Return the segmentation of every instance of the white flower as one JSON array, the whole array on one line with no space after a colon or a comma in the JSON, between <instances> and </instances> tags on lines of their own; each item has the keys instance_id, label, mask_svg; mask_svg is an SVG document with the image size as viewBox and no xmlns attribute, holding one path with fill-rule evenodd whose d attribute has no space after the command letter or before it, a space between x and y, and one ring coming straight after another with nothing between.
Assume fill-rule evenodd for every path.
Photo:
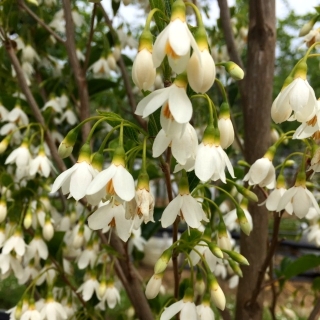
<instances>
[{"instance_id":1,"label":"white flower","mask_svg":"<svg viewBox=\"0 0 320 320\"><path fill-rule=\"evenodd\" d=\"M40 312L42 320L46 319L49 320L62 320L67 319L67 315L65 310L63 306L59 303L53 300L53 298L47 298Z\"/></svg>"},{"instance_id":2,"label":"white flower","mask_svg":"<svg viewBox=\"0 0 320 320\"><path fill-rule=\"evenodd\" d=\"M99 78L108 77L110 76L110 70L108 62L106 58L102 57L100 57L100 59L96 61L93 65L90 66L89 70L92 69L93 73L95 78Z\"/></svg>"},{"instance_id":3,"label":"white flower","mask_svg":"<svg viewBox=\"0 0 320 320\"><path fill-rule=\"evenodd\" d=\"M199 54L199 50L197 45L193 36L188 28L187 23L179 18L177 18L172 21L169 24L158 36L155 42L152 54L154 65L156 68L160 66L166 54L167 55L170 66L173 70L175 72L179 74L186 70L187 65L190 55L190 46Z\"/></svg>"},{"instance_id":4,"label":"white flower","mask_svg":"<svg viewBox=\"0 0 320 320\"><path fill-rule=\"evenodd\" d=\"M35 60L39 61L40 59L37 53L31 45L27 44L22 50L22 61L25 61L30 63L33 64Z\"/></svg>"},{"instance_id":5,"label":"white flower","mask_svg":"<svg viewBox=\"0 0 320 320\"><path fill-rule=\"evenodd\" d=\"M171 148L172 154L179 164L184 165L187 161L189 157L195 157L198 145L197 133L191 124L187 123L184 132L179 136L175 136L167 135L163 129L160 130L155 139L152 147L153 151L153 157L159 157L166 149L170 144Z\"/></svg>"},{"instance_id":6,"label":"white flower","mask_svg":"<svg viewBox=\"0 0 320 320\"><path fill-rule=\"evenodd\" d=\"M151 192L145 189L139 189L136 191L135 198L136 202L138 211L138 215L143 215L144 222L146 223L150 221L153 221L154 203L154 198Z\"/></svg>"},{"instance_id":7,"label":"white flower","mask_svg":"<svg viewBox=\"0 0 320 320\"><path fill-rule=\"evenodd\" d=\"M99 230L108 227L115 227L118 235L125 243L129 239L130 235L130 231L132 223L131 221L125 218L125 210L122 204L116 202L114 203L110 202L103 205L94 212L88 219L88 223L89 227L93 230Z\"/></svg>"},{"instance_id":8,"label":"white flower","mask_svg":"<svg viewBox=\"0 0 320 320\"><path fill-rule=\"evenodd\" d=\"M32 240L28 245L25 257L26 261L31 261L29 260L34 259L38 260L40 258L39 257L44 260L46 260L48 258L48 254L49 254L47 245L42 239L39 235L35 235L35 236Z\"/></svg>"},{"instance_id":9,"label":"white flower","mask_svg":"<svg viewBox=\"0 0 320 320\"><path fill-rule=\"evenodd\" d=\"M152 53L146 49L142 49L144 50L139 51L134 61L132 68L132 77L133 81L137 87L141 90L148 90L154 84L156 75L156 69L153 64L152 55Z\"/></svg>"},{"instance_id":10,"label":"white flower","mask_svg":"<svg viewBox=\"0 0 320 320\"><path fill-rule=\"evenodd\" d=\"M229 118L221 117L218 121L218 126L220 133L220 144L223 149L227 149L233 143L234 139L234 130L232 122L230 119L230 116Z\"/></svg>"},{"instance_id":11,"label":"white flower","mask_svg":"<svg viewBox=\"0 0 320 320\"><path fill-rule=\"evenodd\" d=\"M222 182L226 183L226 178L224 170L226 166L230 174L234 179L234 173L232 165L227 155L221 147L220 145L209 144L205 144L202 142L198 147L195 163L195 174L201 181L205 182L210 179L214 181L221 179Z\"/></svg>"},{"instance_id":12,"label":"white flower","mask_svg":"<svg viewBox=\"0 0 320 320\"><path fill-rule=\"evenodd\" d=\"M92 297L94 292L96 292L97 297L98 295L98 293L99 283L95 276L91 275L79 288L77 291L79 294L81 291L84 302L85 301L89 301Z\"/></svg>"},{"instance_id":13,"label":"white flower","mask_svg":"<svg viewBox=\"0 0 320 320\"><path fill-rule=\"evenodd\" d=\"M311 164L308 170L308 171L313 170L312 176L315 174L313 173L320 172L320 148L318 148L315 153L312 159L311 160Z\"/></svg>"},{"instance_id":14,"label":"white flower","mask_svg":"<svg viewBox=\"0 0 320 320\"><path fill-rule=\"evenodd\" d=\"M272 190L275 186L275 169L271 160L265 157L264 157L255 161L255 163L250 167L249 171L245 176L243 180L249 182L249 185L258 185L261 187L266 187Z\"/></svg>"},{"instance_id":15,"label":"white flower","mask_svg":"<svg viewBox=\"0 0 320 320\"><path fill-rule=\"evenodd\" d=\"M30 170L29 172L31 176L36 175L34 174L38 173L42 176L47 178L50 174L52 165L51 161L50 161L43 151L40 151L37 157L31 160L30 165Z\"/></svg>"},{"instance_id":16,"label":"white flower","mask_svg":"<svg viewBox=\"0 0 320 320\"><path fill-rule=\"evenodd\" d=\"M26 250L26 246L25 242L21 233L21 231L17 230L11 237L6 240L2 249L2 253L4 254L8 254L13 250L20 256L24 256Z\"/></svg>"},{"instance_id":17,"label":"white flower","mask_svg":"<svg viewBox=\"0 0 320 320\"><path fill-rule=\"evenodd\" d=\"M150 279L146 287L145 294L148 300L149 299L154 299L158 294L160 290L162 283L163 274L154 274Z\"/></svg>"},{"instance_id":18,"label":"white flower","mask_svg":"<svg viewBox=\"0 0 320 320\"><path fill-rule=\"evenodd\" d=\"M58 123L61 123L66 120L68 124L72 126L76 124L78 120L76 115L75 114L73 110L69 109L68 109L64 111L61 118L60 118Z\"/></svg>"},{"instance_id":19,"label":"white flower","mask_svg":"<svg viewBox=\"0 0 320 320\"><path fill-rule=\"evenodd\" d=\"M231 231L239 228L238 219L236 209L234 209L227 213L223 216L224 222L228 230ZM247 209L247 208L241 205L241 207L243 210L246 218L250 226L250 230L252 230L253 226L252 218L251 215Z\"/></svg>"},{"instance_id":20,"label":"white flower","mask_svg":"<svg viewBox=\"0 0 320 320\"><path fill-rule=\"evenodd\" d=\"M180 320L189 320L187 319L197 320L198 318L195 304L188 299L189 298L185 299L185 297L183 300L179 300L179 301L171 305L167 308L166 307L164 311L161 315L160 320L169 320L176 314L180 312Z\"/></svg>"},{"instance_id":21,"label":"white flower","mask_svg":"<svg viewBox=\"0 0 320 320\"><path fill-rule=\"evenodd\" d=\"M287 189L280 187L276 187L269 195L265 203L266 204L266 208L270 211L276 211L277 209L281 198L286 191ZM291 212L292 214L292 205L290 201L285 207L284 209L288 212Z\"/></svg>"},{"instance_id":22,"label":"white flower","mask_svg":"<svg viewBox=\"0 0 320 320\"><path fill-rule=\"evenodd\" d=\"M4 199L0 199L0 223L4 221L7 215L7 205L5 200ZM1 248L1 244L0 246Z\"/></svg>"},{"instance_id":23,"label":"white flower","mask_svg":"<svg viewBox=\"0 0 320 320\"><path fill-rule=\"evenodd\" d=\"M92 180L96 175L97 173L90 163L86 161L82 161L76 163L69 169L59 175L54 182L52 188L51 193L55 193L61 186L62 194L69 194L69 198L72 197L77 201L83 198L86 194L87 189L90 184Z\"/></svg>"},{"instance_id":24,"label":"white flower","mask_svg":"<svg viewBox=\"0 0 320 320\"><path fill-rule=\"evenodd\" d=\"M184 86L178 86L175 82L169 87L157 90L153 92L140 101L138 105L135 113L145 118L157 110L161 106L167 103L171 114L175 121L179 123L185 123L189 122L192 116L192 105L190 100L187 95L186 90Z\"/></svg>"},{"instance_id":25,"label":"white flower","mask_svg":"<svg viewBox=\"0 0 320 320\"><path fill-rule=\"evenodd\" d=\"M13 271L16 278L19 279L24 275L23 268L22 269L21 263L18 259L10 254L4 254L3 251L0 255L0 266L1 274L4 275L11 270Z\"/></svg>"},{"instance_id":26,"label":"white flower","mask_svg":"<svg viewBox=\"0 0 320 320\"><path fill-rule=\"evenodd\" d=\"M166 228L174 223L175 220L178 215L187 223L189 227L198 228L201 224L201 220L208 221L204 212L202 208L199 204L196 199L189 194L178 194L177 197L172 200L168 205L164 211L161 218L161 223L163 228Z\"/></svg>"},{"instance_id":27,"label":"white flower","mask_svg":"<svg viewBox=\"0 0 320 320\"><path fill-rule=\"evenodd\" d=\"M196 307L197 309L198 319L201 320L215 320L215 316L213 311L210 306L210 303L202 303Z\"/></svg>"},{"instance_id":28,"label":"white flower","mask_svg":"<svg viewBox=\"0 0 320 320\"><path fill-rule=\"evenodd\" d=\"M280 123L287 120L290 116L293 110L295 119L300 122L305 122L309 120L314 116L316 109L317 102L314 91L310 85L309 85L308 81L298 77L282 90L272 104L271 113L272 118L276 123Z\"/></svg>"},{"instance_id":29,"label":"white flower","mask_svg":"<svg viewBox=\"0 0 320 320\"><path fill-rule=\"evenodd\" d=\"M114 285L113 282L111 285L111 283L107 285L107 287L103 300L106 300L109 308L112 309L116 306L116 304L120 303L121 298L118 290Z\"/></svg>"},{"instance_id":30,"label":"white flower","mask_svg":"<svg viewBox=\"0 0 320 320\"><path fill-rule=\"evenodd\" d=\"M59 113L61 113L63 112L63 108L60 102L60 98L55 96L51 96L51 98L47 101L42 109L42 111L47 110L45 109L52 108L55 112Z\"/></svg>"},{"instance_id":31,"label":"white flower","mask_svg":"<svg viewBox=\"0 0 320 320\"><path fill-rule=\"evenodd\" d=\"M212 273L215 269L217 263L217 259L213 254L206 243L207 242L201 241L193 248L195 249L191 251L189 256L192 264L192 266L194 266L200 261L201 255L204 257Z\"/></svg>"},{"instance_id":32,"label":"white flower","mask_svg":"<svg viewBox=\"0 0 320 320\"><path fill-rule=\"evenodd\" d=\"M194 51L191 57L188 62L187 68L187 72L188 80L189 84L194 91L198 93L204 93L208 91L212 86L214 82L216 74L215 65L214 61L208 50L209 49L205 49L200 52L200 56L198 52Z\"/></svg>"},{"instance_id":33,"label":"white flower","mask_svg":"<svg viewBox=\"0 0 320 320\"><path fill-rule=\"evenodd\" d=\"M28 167L31 160L32 159L27 144L23 143L21 146L11 152L9 156L7 158L5 162L5 164L15 163L17 166L18 167L24 168Z\"/></svg>"},{"instance_id":34,"label":"white flower","mask_svg":"<svg viewBox=\"0 0 320 320\"><path fill-rule=\"evenodd\" d=\"M135 194L135 190L134 181L132 176L126 169L122 164L117 165L113 163L108 168L100 172L96 176L90 184L87 189L86 194L92 197L100 197L99 202L106 194L111 195L116 195L120 198L125 201L129 201L134 198Z\"/></svg>"},{"instance_id":35,"label":"white flower","mask_svg":"<svg viewBox=\"0 0 320 320\"><path fill-rule=\"evenodd\" d=\"M72 13L71 11L73 21L76 27L81 27L84 22L85 21L83 16L77 11L76 10L72 10Z\"/></svg>"},{"instance_id":36,"label":"white flower","mask_svg":"<svg viewBox=\"0 0 320 320\"><path fill-rule=\"evenodd\" d=\"M278 205L277 210L278 211L285 209L288 203L292 203L292 209L289 211L285 210L290 214L294 213L298 218L304 218L307 214L309 210L312 206L316 209L319 214L320 212L319 206L312 193L304 186L300 185L301 186L295 186L287 190L283 195Z\"/></svg>"},{"instance_id":37,"label":"white flower","mask_svg":"<svg viewBox=\"0 0 320 320\"><path fill-rule=\"evenodd\" d=\"M94 268L94 266L97 260L98 255L97 254L96 249L95 251L92 245L88 245L81 253L79 257L78 258L77 264L79 269L84 269L88 267L90 263L91 268Z\"/></svg>"},{"instance_id":38,"label":"white flower","mask_svg":"<svg viewBox=\"0 0 320 320\"><path fill-rule=\"evenodd\" d=\"M21 320L41 320L41 316L39 311L36 309L34 304L30 304L28 309L22 315L20 319Z\"/></svg>"}]
</instances>

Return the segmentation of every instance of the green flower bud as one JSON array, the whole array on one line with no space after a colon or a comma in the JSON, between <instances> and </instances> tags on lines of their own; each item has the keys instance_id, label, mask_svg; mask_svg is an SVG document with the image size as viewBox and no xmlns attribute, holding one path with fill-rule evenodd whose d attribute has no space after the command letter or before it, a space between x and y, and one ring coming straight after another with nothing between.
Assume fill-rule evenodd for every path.
<instances>
[{"instance_id":1,"label":"green flower bud","mask_svg":"<svg viewBox=\"0 0 320 320\"><path fill-rule=\"evenodd\" d=\"M156 274L163 273L167 267L170 260L172 256L172 251L171 247L169 248L163 252L161 256L156 263L154 269L154 273Z\"/></svg>"}]
</instances>

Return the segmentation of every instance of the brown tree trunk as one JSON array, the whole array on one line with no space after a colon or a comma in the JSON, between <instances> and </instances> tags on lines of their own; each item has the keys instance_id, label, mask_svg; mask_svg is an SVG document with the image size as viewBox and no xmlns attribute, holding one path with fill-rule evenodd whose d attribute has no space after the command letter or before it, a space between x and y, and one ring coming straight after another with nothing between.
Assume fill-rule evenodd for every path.
<instances>
[{"instance_id":1,"label":"brown tree trunk","mask_svg":"<svg viewBox=\"0 0 320 320\"><path fill-rule=\"evenodd\" d=\"M275 42L276 37L275 22L275 0L263 1L265 0L250 0L249 19L248 50L246 73L245 79L241 86L241 95L244 117L244 131L245 137L244 141L245 157L250 164L254 163L257 159L262 157L270 145L270 112L272 101L272 93L274 70ZM251 266L242 267L243 277L239 283L237 298L236 315L236 319L243 320L256 319L262 319L263 303L263 297L261 293L257 299L252 299L252 295L256 288L259 272L267 254L268 230L268 212L265 206L258 206L250 202L249 211L252 215L254 228L249 237L242 234L240 242L241 252L248 260ZM259 197L259 204L264 200L262 193L257 187L255 191Z\"/></svg>"}]
</instances>

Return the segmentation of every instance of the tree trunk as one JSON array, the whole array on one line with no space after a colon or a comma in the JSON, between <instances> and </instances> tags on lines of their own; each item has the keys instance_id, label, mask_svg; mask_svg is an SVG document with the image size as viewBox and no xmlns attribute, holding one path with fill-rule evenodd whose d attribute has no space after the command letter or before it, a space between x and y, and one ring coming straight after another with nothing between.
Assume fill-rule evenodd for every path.
<instances>
[{"instance_id":1,"label":"tree trunk","mask_svg":"<svg viewBox=\"0 0 320 320\"><path fill-rule=\"evenodd\" d=\"M246 73L245 79L240 88L244 116L245 152L245 158L251 164L263 156L270 145L270 111L272 103L272 93L274 70L275 42L276 37L275 24L275 0L266 1L262 0L250 0L249 19L248 50ZM258 206L250 202L249 209L253 219L253 230L249 237L242 233L240 241L241 252L248 260L251 266L246 266L242 268L243 276L239 283L237 298L236 315L236 319L243 320L256 319L262 319L263 303L263 298L261 293L254 303L249 303L253 292L256 287L258 275L267 253L268 231L268 212L265 206ZM260 204L264 199L262 193L258 188L253 189L258 194Z\"/></svg>"}]
</instances>

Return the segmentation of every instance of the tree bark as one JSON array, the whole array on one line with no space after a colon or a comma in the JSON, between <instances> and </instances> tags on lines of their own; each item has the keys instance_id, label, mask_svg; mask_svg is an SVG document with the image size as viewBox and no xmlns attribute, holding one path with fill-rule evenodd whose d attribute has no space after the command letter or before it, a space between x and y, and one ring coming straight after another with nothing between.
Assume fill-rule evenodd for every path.
<instances>
[{"instance_id":1,"label":"tree bark","mask_svg":"<svg viewBox=\"0 0 320 320\"><path fill-rule=\"evenodd\" d=\"M240 88L241 97L244 117L244 133L245 137L244 141L245 155L246 160L251 164L263 156L270 145L270 111L272 103L272 93L274 69L275 49L276 32L275 25L275 0L266 1L262 0L250 0L249 17L248 50L246 73L244 81ZM251 319L255 320L262 319L263 305L263 297L261 293L255 302L250 303L251 296L257 285L259 272L266 258L267 253L268 233L268 212L265 206L259 206L256 204L250 203L248 208L253 218L253 229L249 237L242 234L240 241L241 252L248 260L251 266L246 266L242 268L243 276L239 283L237 298L236 315L236 320ZM257 187L255 190L259 198L259 204L264 200L262 192Z\"/></svg>"}]
</instances>

